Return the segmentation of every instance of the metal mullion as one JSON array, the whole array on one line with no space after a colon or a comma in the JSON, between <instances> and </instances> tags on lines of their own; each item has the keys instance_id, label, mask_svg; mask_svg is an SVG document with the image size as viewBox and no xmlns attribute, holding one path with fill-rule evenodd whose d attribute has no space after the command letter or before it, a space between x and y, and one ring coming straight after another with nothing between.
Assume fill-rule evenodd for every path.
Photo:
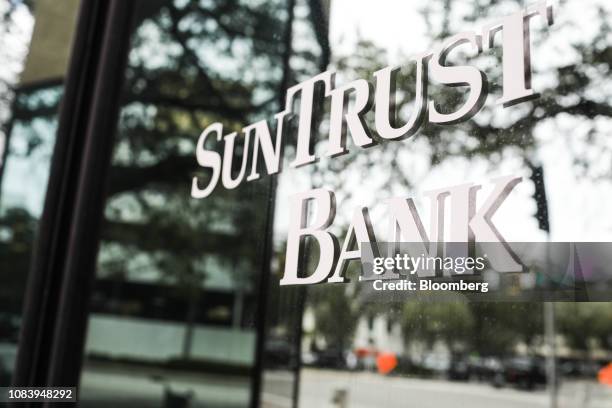
<instances>
[{"instance_id":1,"label":"metal mullion","mask_svg":"<svg viewBox=\"0 0 612 408\"><path fill-rule=\"evenodd\" d=\"M22 324L13 384L19 386L76 385L80 370L82 351L76 346L84 341L87 313L87 288L82 284L94 276L94 261L98 238L95 232L100 221L104 195L104 177L108 170L114 125L118 91L123 70L121 62L128 46L126 38L132 1L83 0L81 3L64 94L60 107L58 128L51 166L48 187L26 290ZM91 259L83 262L86 253ZM71 346L70 354L65 352ZM91 232L83 235L84 230Z\"/></svg>"}]
</instances>

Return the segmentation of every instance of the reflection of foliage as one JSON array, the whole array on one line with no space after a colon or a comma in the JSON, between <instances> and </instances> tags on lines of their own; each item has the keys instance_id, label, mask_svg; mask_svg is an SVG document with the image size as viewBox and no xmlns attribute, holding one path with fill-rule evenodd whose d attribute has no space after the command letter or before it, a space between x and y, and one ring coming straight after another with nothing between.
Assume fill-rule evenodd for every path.
<instances>
[{"instance_id":1,"label":"reflection of foliage","mask_svg":"<svg viewBox=\"0 0 612 408\"><path fill-rule=\"evenodd\" d=\"M503 355L513 352L515 346L520 342L530 347L536 346L536 340L540 339L543 329L541 304L503 302L504 303L429 303L409 302L404 307L403 327L405 337L407 342L418 341L432 347L435 341L441 341L451 350L456 350L462 346L482 355Z\"/></svg>"},{"instance_id":2,"label":"reflection of foliage","mask_svg":"<svg viewBox=\"0 0 612 408\"><path fill-rule=\"evenodd\" d=\"M593 340L598 340L601 346L608 350L612 348L611 340L612 326L612 306L608 303L562 303L557 305L557 312L560 331L565 334L565 339L572 348L585 352L591 350Z\"/></svg>"},{"instance_id":3,"label":"reflection of foliage","mask_svg":"<svg viewBox=\"0 0 612 408\"><path fill-rule=\"evenodd\" d=\"M598 31L593 39L586 34L581 38L571 34L576 28L573 22L558 21L543 33L533 34L534 80L545 80L546 84L555 84L544 89L540 98L505 110L493 103L501 94L501 52L498 47L495 51L477 56L453 56L451 62L468 61L486 72L491 85L488 102L481 113L465 123L446 127L428 124L416 136L405 142L384 142L375 148L359 149L349 144L350 154L321 164L336 170L324 181L347 194L341 187L348 185L349 178L356 178L385 188L390 195L394 189L406 190L433 166L452 158L482 159L494 166L507 157L518 157L527 161L534 160L538 150L544 141L540 130L551 124L576 131L575 124L580 123L580 134L567 134L567 140L579 170L586 175L608 178L612 172L609 159L612 153L605 138L606 126L600 119L612 118L612 109L605 93L612 64L612 47L609 43L609 10L602 4L592 22ZM509 0L481 1L469 3L441 0L427 2L422 14L428 28L429 45L424 43L423 50L452 33L463 31L466 24L472 27L507 14L509 10L519 10L519 3ZM334 64L341 73L340 83L357 78L372 78L372 73L386 65L385 53L380 46L362 39L350 55L338 55ZM400 64L404 69L398 79L398 110L402 119L411 109L415 88L414 64L407 58ZM434 85L429 86L430 97L449 109L462 100L460 91ZM569 58L550 59L552 52L559 56L562 51L550 51L557 43L556 38L563 38L567 47L562 53ZM579 5L580 0L566 2L564 8ZM374 130L373 115L366 115L370 128ZM400 148L399 144L409 144L409 148ZM378 170L372 172L373 163ZM538 60L547 65L537 64Z\"/></svg>"},{"instance_id":4,"label":"reflection of foliage","mask_svg":"<svg viewBox=\"0 0 612 408\"><path fill-rule=\"evenodd\" d=\"M358 318L360 314L357 305L352 300L352 296L347 295L347 289L351 289L346 285L341 284L337 284L324 288L318 288L316 287L309 291L309 302L313 311L315 319L315 335L323 338L327 347L342 350L349 348L356 326Z\"/></svg>"},{"instance_id":5,"label":"reflection of foliage","mask_svg":"<svg viewBox=\"0 0 612 408\"><path fill-rule=\"evenodd\" d=\"M501 355L512 352L517 343L521 342L529 347L534 347L543 334L542 303L521 303L503 302L501 303L474 303L470 305L475 321L473 332L471 338L473 349L483 355Z\"/></svg>"},{"instance_id":6,"label":"reflection of foliage","mask_svg":"<svg viewBox=\"0 0 612 408\"><path fill-rule=\"evenodd\" d=\"M325 285L312 287L309 291L309 305L315 316L315 335L323 338L328 346L349 347L359 317L382 315L393 322L398 321L401 325L405 344L419 344L431 348L438 342L444 344L450 351L475 353L482 356L504 356L513 354L519 344L526 346L529 353L534 353L541 347L544 338L543 303L489 302L432 302L410 301L403 304L401 308L395 305L360 304L350 285ZM608 303L557 303L557 333L565 339L565 343L574 350L588 352L597 347L612 351L612 306Z\"/></svg>"},{"instance_id":7,"label":"reflection of foliage","mask_svg":"<svg viewBox=\"0 0 612 408\"><path fill-rule=\"evenodd\" d=\"M25 1L4 1L0 3L0 61L2 61L2 67L0 73L0 152L1 154L4 143L3 139L7 132L9 124L10 106L14 98L18 75L26 55L31 25L25 23L24 15L31 15L32 0ZM2 165L0 158L0 166Z\"/></svg>"},{"instance_id":8,"label":"reflection of foliage","mask_svg":"<svg viewBox=\"0 0 612 408\"><path fill-rule=\"evenodd\" d=\"M357 182L361 191L364 185L371 185L369 191L384 191L385 196L407 191L435 166L454 159L479 160L493 168L509 157L516 157L528 164L537 161L539 151L547 142L546 132L556 128L555 137L564 138L579 174L608 181L612 173L610 144L607 139L612 115L609 74L612 67L610 12L608 1L601 3L580 11L585 14L592 13L591 30L584 31L581 22L561 18L544 32L533 34L534 82L543 81L541 98L506 109L494 104L501 94L501 52L499 48L479 56L455 54L450 58L457 63L469 62L486 72L490 85L488 102L479 115L464 123L445 127L428 124L409 140L400 142L382 142L374 148L362 149L356 147L348 140L349 154L330 160L322 160L314 174L314 185L326 185L349 197ZM452 349L458 345L466 345L482 355L501 355L512 352L519 342L532 350L541 342L543 331L542 304L516 303L432 304L414 302L404 305L403 320L404 335L408 342L415 340L431 345L433 340L441 340ZM427 25L427 36L421 50L432 49L431 45L451 35L503 16L529 3L506 0L488 0L472 2L452 2L448 0L423 1L422 15ZM612 308L608 305L564 304L559 306L559 331L575 349L588 350L592 340L598 340L601 346L611 350ZM341 85L357 78L373 80L372 73L388 64L388 58L383 47L365 39L360 39L351 53L336 55L333 65L338 71L336 82ZM414 64L407 57L400 60L403 72L398 76L397 97L400 122L411 112L415 90ZM461 92L430 83L428 95L449 110L462 101ZM556 11L582 6L580 0L566 0ZM371 111L365 118L370 129L376 129ZM381 198L378 194L369 194L372 204ZM327 129L323 129L321 138L325 139Z\"/></svg>"},{"instance_id":9,"label":"reflection of foliage","mask_svg":"<svg viewBox=\"0 0 612 408\"><path fill-rule=\"evenodd\" d=\"M11 143L10 158L23 158L31 161L31 165L36 165L38 160L46 163L50 162L57 123L57 113L63 93L63 85L59 84L55 85L50 83L42 87L34 87L30 89L21 88L15 96L12 113L12 126L10 139L15 143Z\"/></svg>"},{"instance_id":10,"label":"reflection of foliage","mask_svg":"<svg viewBox=\"0 0 612 408\"><path fill-rule=\"evenodd\" d=\"M431 346L436 340L444 342L452 351L457 344L469 345L471 350L482 355L495 355L502 356L513 352L518 343L522 343L532 350L541 343L543 335L543 305L539 303L513 303L509 302L497 303L425 303L409 302L404 307L404 334L407 341L417 340ZM610 334L612 326L612 307L607 303L558 303L557 310L558 333L564 337L568 345L574 349L584 351L591 350L593 340L599 341L598 346L608 350L612 349Z\"/></svg>"},{"instance_id":11,"label":"reflection of foliage","mask_svg":"<svg viewBox=\"0 0 612 408\"><path fill-rule=\"evenodd\" d=\"M191 178L196 175L204 186L210 174L198 167L194 153L195 143L200 132L213 122L221 122L227 134L259 119L271 117L278 109L283 87L294 82L295 70L288 74L288 58L299 59L300 55L290 53L286 28L291 14L286 8L294 2L281 0L255 2L238 0L214 0L207 2L142 2L137 9L141 12L133 38L125 80L117 142L110 174L100 265L101 275L155 280L161 283L173 284L186 290L199 285L213 274L230 274L233 286L239 290L252 290L255 276L261 270L266 228L266 211L271 193L268 179L245 183L237 189L227 190L219 186L213 195L202 200L190 199ZM233 158L234 172L240 167L242 147L240 141ZM294 61L300 70L312 70L308 63L299 65Z\"/></svg>"},{"instance_id":12,"label":"reflection of foliage","mask_svg":"<svg viewBox=\"0 0 612 408\"><path fill-rule=\"evenodd\" d=\"M262 186L251 185L232 191L219 190L213 197L201 202L189 199L190 176L196 172L197 166L193 154L195 141L201 130L213 121L222 121L227 129L236 130L253 118L266 115L276 101L280 74L277 68L282 48L278 46L278 37L282 32L282 16L277 16L280 3L272 7L266 3L248 5L238 1L215 1L205 7L198 2L189 2L182 7L169 4L147 11L134 35L127 73L117 145L111 171L109 189L110 200L107 208L103 236L105 241L117 243L136 249L149 259L149 268L161 272L160 278L188 287L202 279L201 259L204 254L213 253L228 260L225 266L231 266L233 258L240 256L251 261L247 271L257 268L257 245L252 245L253 231L263 230L262 218L255 215L264 211L266 192ZM259 64L263 69L252 75L246 72ZM256 196L247 206L244 201L247 196ZM124 267L128 267L130 259L125 259ZM217 67L213 60L221 60Z\"/></svg>"},{"instance_id":13,"label":"reflection of foliage","mask_svg":"<svg viewBox=\"0 0 612 408\"><path fill-rule=\"evenodd\" d=\"M440 341L446 345L451 351L466 345L471 336L471 331L474 324L474 318L468 304L461 302L457 303L437 302L433 303L413 302L408 302L404 305L403 312L402 325L405 338L407 342L420 341L428 347L433 347L436 341Z\"/></svg>"}]
</instances>

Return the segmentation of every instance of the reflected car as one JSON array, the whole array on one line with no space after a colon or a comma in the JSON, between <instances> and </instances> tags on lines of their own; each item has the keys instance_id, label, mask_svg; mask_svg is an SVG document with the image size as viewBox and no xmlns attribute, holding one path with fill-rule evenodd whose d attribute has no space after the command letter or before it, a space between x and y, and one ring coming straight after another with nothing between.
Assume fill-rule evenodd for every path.
<instances>
[{"instance_id":1,"label":"reflected car","mask_svg":"<svg viewBox=\"0 0 612 408\"><path fill-rule=\"evenodd\" d=\"M264 352L264 360L266 368L275 369L281 368L283 369L292 368L295 363L294 352L290 344L286 340L278 338L270 339L265 343Z\"/></svg>"},{"instance_id":2,"label":"reflected car","mask_svg":"<svg viewBox=\"0 0 612 408\"><path fill-rule=\"evenodd\" d=\"M495 376L495 374L501 370L502 365L499 359L494 357L455 357L451 362L447 374L448 380L461 381L488 381Z\"/></svg>"},{"instance_id":3,"label":"reflected car","mask_svg":"<svg viewBox=\"0 0 612 408\"><path fill-rule=\"evenodd\" d=\"M347 362L345 357L345 353L341 350L336 348L328 348L326 349L313 352L314 356L314 360L312 366L321 368L342 369L347 369Z\"/></svg>"},{"instance_id":4,"label":"reflected car","mask_svg":"<svg viewBox=\"0 0 612 408\"><path fill-rule=\"evenodd\" d=\"M546 375L545 361L541 358L527 357L514 357L504 361L501 368L495 374L492 379L494 387L512 386L526 390L532 390L538 387L544 386L547 382Z\"/></svg>"},{"instance_id":5,"label":"reflected car","mask_svg":"<svg viewBox=\"0 0 612 408\"><path fill-rule=\"evenodd\" d=\"M447 376L449 380L460 381L469 381L471 378L471 374L472 368L469 363L467 359L462 358L460 359L453 359L447 372Z\"/></svg>"},{"instance_id":6,"label":"reflected car","mask_svg":"<svg viewBox=\"0 0 612 408\"><path fill-rule=\"evenodd\" d=\"M607 360L599 361L594 361L579 359L561 359L559 366L560 372L564 377L585 378L595 378L597 375L600 369L607 365L608 361Z\"/></svg>"}]
</instances>

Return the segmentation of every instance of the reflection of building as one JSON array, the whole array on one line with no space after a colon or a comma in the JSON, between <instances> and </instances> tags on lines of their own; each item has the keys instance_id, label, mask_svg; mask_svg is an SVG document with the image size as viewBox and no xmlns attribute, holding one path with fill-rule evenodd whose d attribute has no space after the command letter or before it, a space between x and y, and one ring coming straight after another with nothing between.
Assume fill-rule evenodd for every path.
<instances>
[{"instance_id":1,"label":"reflection of building","mask_svg":"<svg viewBox=\"0 0 612 408\"><path fill-rule=\"evenodd\" d=\"M253 344L253 332L242 330L246 322L236 321L242 317L236 313L236 293L232 291L202 290L194 295L198 300L192 322L193 328L192 332L188 331L185 324L185 318L193 307L190 294L176 290L171 286L130 282L114 282L110 280L99 280L92 298L91 315L89 326L89 340L86 350L88 354L102 358L113 358L142 359L148 362L159 362L187 358L214 362L218 360L240 367L247 367L252 364ZM251 293L243 303L243 307L250 309L254 307L254 297ZM151 335L160 340L150 344ZM184 349L189 335L189 349Z\"/></svg>"},{"instance_id":2,"label":"reflection of building","mask_svg":"<svg viewBox=\"0 0 612 408\"><path fill-rule=\"evenodd\" d=\"M20 86L30 87L34 84L41 85L50 81L61 81L67 72L71 50L70 46L72 42L79 4L78 0L65 0L60 3L52 0L37 0L35 8L35 16L36 20L28 57L23 71L20 76Z\"/></svg>"},{"instance_id":3,"label":"reflection of building","mask_svg":"<svg viewBox=\"0 0 612 408\"><path fill-rule=\"evenodd\" d=\"M382 352L392 352L400 355L404 353L405 343L400 324L392 320L390 316L386 314L380 314L376 315L368 315L358 317L353 337L345 352L360 349L370 349ZM303 326L304 334L306 334L302 340L302 349L305 353L312 349L314 342L319 347L335 347L335 345L326 344L324 338L316 333L316 318L312 310L308 308L304 311Z\"/></svg>"},{"instance_id":4,"label":"reflection of building","mask_svg":"<svg viewBox=\"0 0 612 408\"><path fill-rule=\"evenodd\" d=\"M355 338L353 342L355 348L371 348L383 352L391 352L400 355L404 354L405 344L404 336L401 331L401 327L399 323L392 320L389 315L379 314L360 318L358 321L355 334Z\"/></svg>"}]
</instances>

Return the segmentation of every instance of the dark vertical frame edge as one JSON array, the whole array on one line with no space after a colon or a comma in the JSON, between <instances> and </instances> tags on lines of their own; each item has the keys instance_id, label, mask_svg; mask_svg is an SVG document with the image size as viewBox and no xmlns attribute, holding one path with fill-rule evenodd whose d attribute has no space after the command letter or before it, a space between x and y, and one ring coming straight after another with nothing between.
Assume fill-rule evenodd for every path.
<instances>
[{"instance_id":1,"label":"dark vertical frame edge","mask_svg":"<svg viewBox=\"0 0 612 408\"><path fill-rule=\"evenodd\" d=\"M81 117L87 116L85 106L81 103L86 92L87 84L83 79L88 70L87 62L91 57L98 32L96 28L104 12L99 0L83 0L80 6L68 73L59 115L58 125L45 202L40 222L26 288L21 332L13 382L14 386L31 386L42 385L45 381L37 375L44 364L39 360L44 344L42 337L50 315L49 306L52 289L50 285L60 272L54 255L62 245L58 239L57 232L61 223L65 221L69 214L59 212L66 206L67 191L69 187L65 175L71 171L71 158L77 148L72 131Z\"/></svg>"},{"instance_id":2,"label":"dark vertical frame edge","mask_svg":"<svg viewBox=\"0 0 612 408\"><path fill-rule=\"evenodd\" d=\"M117 126L120 93L128 51L134 0L110 0L109 6L99 59L99 68L95 78L93 92L90 99L91 111L85 130L85 141L82 153L83 164L76 180L75 202L72 221L68 238L62 286L59 292L58 312L49 369L48 384L54 386L75 385L79 382L85 345L91 287L95 277L97 253L99 246L99 232L102 222L105 203L107 181Z\"/></svg>"},{"instance_id":3,"label":"dark vertical frame edge","mask_svg":"<svg viewBox=\"0 0 612 408\"><path fill-rule=\"evenodd\" d=\"M270 287L270 267L273 254L273 235L277 180L275 175L268 178L266 193L268 199L265 216L266 220L264 248L264 255L262 261L259 280L258 297L256 316L256 336L254 368L252 373L250 407L255 408L259 407L262 401L263 375L265 364L264 360L266 329L266 316L268 304L268 295ZM290 58L292 54L293 29L295 0L287 0L287 22L283 36L284 50L282 56L283 72L278 92L278 103L280 108L285 102L285 94L291 81ZM293 398L295 404L295 395Z\"/></svg>"},{"instance_id":4,"label":"dark vertical frame edge","mask_svg":"<svg viewBox=\"0 0 612 408\"><path fill-rule=\"evenodd\" d=\"M37 237L24 300L23 320L13 382L15 386L77 385L79 375L86 323L86 316L88 293L80 284L93 277L97 236L105 185L103 181L108 170L114 122L120 81L122 56L127 48L124 31L129 29L128 21L133 1L82 0L80 6L62 102L45 203ZM68 342L71 347L81 343L81 349L73 349L66 353ZM96 198L99 204L86 209ZM92 197L84 197L88 192Z\"/></svg>"}]
</instances>

